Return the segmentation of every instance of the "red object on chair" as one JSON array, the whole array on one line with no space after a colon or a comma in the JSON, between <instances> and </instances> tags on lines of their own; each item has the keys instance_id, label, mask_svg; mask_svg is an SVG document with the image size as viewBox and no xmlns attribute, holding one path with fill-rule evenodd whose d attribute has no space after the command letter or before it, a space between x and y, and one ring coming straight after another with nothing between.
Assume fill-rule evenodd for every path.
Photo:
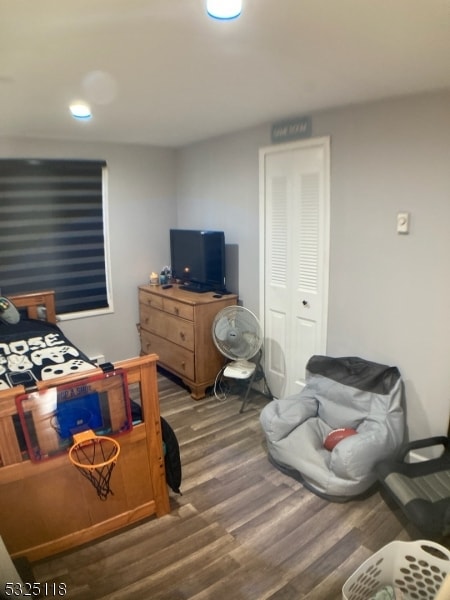
<instances>
[{"instance_id":1,"label":"red object on chair","mask_svg":"<svg viewBox=\"0 0 450 600\"><path fill-rule=\"evenodd\" d=\"M339 442L348 437L357 434L357 430L350 428L337 428L339 429L332 430L326 437L324 442L324 446L327 450L331 451Z\"/></svg>"}]
</instances>

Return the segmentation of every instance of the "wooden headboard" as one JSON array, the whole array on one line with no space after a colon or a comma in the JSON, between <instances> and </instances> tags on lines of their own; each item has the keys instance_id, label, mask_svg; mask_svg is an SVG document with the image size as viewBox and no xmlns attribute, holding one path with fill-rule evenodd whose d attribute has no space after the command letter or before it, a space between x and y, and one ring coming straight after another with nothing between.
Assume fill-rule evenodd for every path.
<instances>
[{"instance_id":1,"label":"wooden headboard","mask_svg":"<svg viewBox=\"0 0 450 600\"><path fill-rule=\"evenodd\" d=\"M56 315L54 291L42 291L40 292L35 292L8 296L18 309L26 309L28 317L36 319L39 318L38 308L44 307L46 312L46 321L53 323L57 323Z\"/></svg>"}]
</instances>

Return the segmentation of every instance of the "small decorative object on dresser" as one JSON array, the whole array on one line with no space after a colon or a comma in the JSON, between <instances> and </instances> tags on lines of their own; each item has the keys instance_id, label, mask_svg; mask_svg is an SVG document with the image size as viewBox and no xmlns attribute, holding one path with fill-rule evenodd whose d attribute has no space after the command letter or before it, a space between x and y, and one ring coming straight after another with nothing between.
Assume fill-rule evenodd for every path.
<instances>
[{"instance_id":1,"label":"small decorative object on dresser","mask_svg":"<svg viewBox=\"0 0 450 600\"><path fill-rule=\"evenodd\" d=\"M158 364L181 379L190 388L192 397L196 400L203 398L206 394L206 389L214 384L215 378L224 363L224 358L217 349L212 340L211 329L214 318L218 312L226 306L237 304L237 295L233 294L219 295L212 292L196 293L181 289L177 286L166 288L144 285L139 287L140 330L142 354L156 353L159 357Z\"/></svg>"}]
</instances>

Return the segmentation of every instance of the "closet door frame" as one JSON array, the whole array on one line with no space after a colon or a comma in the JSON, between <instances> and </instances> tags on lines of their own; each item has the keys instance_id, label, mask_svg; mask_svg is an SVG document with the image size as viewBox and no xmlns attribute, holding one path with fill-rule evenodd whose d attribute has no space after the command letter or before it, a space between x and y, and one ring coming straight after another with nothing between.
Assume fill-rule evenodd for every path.
<instances>
[{"instance_id":1,"label":"closet door frame","mask_svg":"<svg viewBox=\"0 0 450 600\"><path fill-rule=\"evenodd\" d=\"M260 242L260 318L265 338L264 368L266 376L274 388L273 393L277 397L300 391L304 385L304 368L311 354L326 354L327 336L330 224L330 137L319 137L261 148L259 152ZM268 198L271 192L266 189L268 185L267 163L275 153L284 153L288 161L292 156L294 163L304 153L308 163L310 154L318 153L320 166L318 200L318 245L317 258L319 262L317 276L317 293L312 293L294 282L288 285L289 299L286 300L286 310L290 318L281 324L284 315L280 312L280 331L271 339L266 337L270 331L275 331L274 323L268 323L271 308L267 299L270 295L267 273L269 261L268 257L267 238L269 238L270 216L268 216ZM290 202L298 201L295 192L302 194L301 174L297 174L295 166L295 172L288 186L291 197ZM293 357L293 347L299 348L299 338L311 337ZM296 373L292 373L294 362ZM294 230L300 223L293 224ZM289 236L295 235L291 229ZM292 193L292 185L296 189Z\"/></svg>"}]
</instances>

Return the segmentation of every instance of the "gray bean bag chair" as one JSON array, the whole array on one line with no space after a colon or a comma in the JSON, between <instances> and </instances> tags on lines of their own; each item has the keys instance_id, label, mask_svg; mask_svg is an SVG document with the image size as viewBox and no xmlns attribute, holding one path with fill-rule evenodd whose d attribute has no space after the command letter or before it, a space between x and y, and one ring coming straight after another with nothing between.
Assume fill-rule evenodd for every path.
<instances>
[{"instance_id":1,"label":"gray bean bag chair","mask_svg":"<svg viewBox=\"0 0 450 600\"><path fill-rule=\"evenodd\" d=\"M307 365L306 387L298 394L270 402L261 412L260 421L266 436L270 461L280 470L298 479L310 490L326 499L342 502L363 494L371 488L377 479L374 467L379 461L396 454L403 441L405 420L402 401L403 387L398 368L375 363L356 357L333 358L325 356L312 356ZM329 432L341 428L353 428L357 433L340 441L331 451L323 447Z\"/></svg>"}]
</instances>

